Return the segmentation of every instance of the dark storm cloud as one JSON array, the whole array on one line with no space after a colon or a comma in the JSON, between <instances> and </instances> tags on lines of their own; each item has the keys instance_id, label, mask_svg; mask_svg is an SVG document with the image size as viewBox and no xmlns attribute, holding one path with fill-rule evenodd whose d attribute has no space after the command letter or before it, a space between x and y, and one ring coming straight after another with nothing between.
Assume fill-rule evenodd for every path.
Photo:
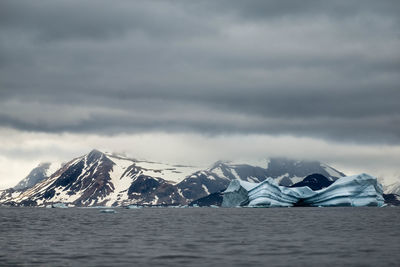
<instances>
[{"instance_id":1,"label":"dark storm cloud","mask_svg":"<svg viewBox=\"0 0 400 267\"><path fill-rule=\"evenodd\" d=\"M242 1L238 0L226 0L222 1L214 1L211 5L215 7L218 7L217 10L228 10L239 16L250 20L259 19L281 18L287 16L309 16L322 15L332 17L336 19L345 18L351 16L356 16L363 12L378 14L385 16L387 15L396 16L400 10L400 8L396 0L386 1L366 1L360 2L357 0L351 0L345 1L341 0L337 1L320 1L316 0L296 1L289 1L271 0L267 1L259 0Z\"/></svg>"},{"instance_id":2,"label":"dark storm cloud","mask_svg":"<svg viewBox=\"0 0 400 267\"><path fill-rule=\"evenodd\" d=\"M93 132L107 134L120 132L173 131L194 131L208 134L223 133L245 133L284 134L370 143L400 143L400 137L400 60L399 3L395 1L192 1L2 1L0 5L0 126L32 131L57 132Z\"/></svg>"}]
</instances>

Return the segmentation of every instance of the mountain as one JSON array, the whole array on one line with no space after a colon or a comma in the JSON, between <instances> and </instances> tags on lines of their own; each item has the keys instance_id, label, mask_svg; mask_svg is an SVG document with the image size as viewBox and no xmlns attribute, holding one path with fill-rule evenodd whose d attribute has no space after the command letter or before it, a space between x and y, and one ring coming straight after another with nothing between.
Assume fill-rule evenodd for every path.
<instances>
[{"instance_id":1,"label":"mountain","mask_svg":"<svg viewBox=\"0 0 400 267\"><path fill-rule=\"evenodd\" d=\"M38 183L48 178L55 170L54 167L57 165L46 162L45 163L41 163L36 167L22 180L15 186L11 188L4 190L0 190L0 202L6 202L10 201L14 198L19 195L24 191L34 186Z\"/></svg>"},{"instance_id":2,"label":"mountain","mask_svg":"<svg viewBox=\"0 0 400 267\"><path fill-rule=\"evenodd\" d=\"M289 186L303 180L305 176L316 173L323 175L330 181L334 181L346 175L325 164L315 161L299 161L282 158L273 158L256 166L246 164L218 161L209 169L199 171L186 178L177 185L181 194L190 202L227 188L230 182L235 179L256 183L261 182L270 177L277 181L281 186Z\"/></svg>"},{"instance_id":3,"label":"mountain","mask_svg":"<svg viewBox=\"0 0 400 267\"><path fill-rule=\"evenodd\" d=\"M393 194L400 195L400 182L396 182L396 183L391 184L385 187L385 193L388 194Z\"/></svg>"},{"instance_id":4,"label":"mountain","mask_svg":"<svg viewBox=\"0 0 400 267\"><path fill-rule=\"evenodd\" d=\"M394 194L383 194L383 198L384 198L386 204L394 206L400 206L400 195Z\"/></svg>"},{"instance_id":5,"label":"mountain","mask_svg":"<svg viewBox=\"0 0 400 267\"><path fill-rule=\"evenodd\" d=\"M385 187L385 194L383 195L385 200L385 203L396 206L400 206L400 182L396 182Z\"/></svg>"},{"instance_id":6,"label":"mountain","mask_svg":"<svg viewBox=\"0 0 400 267\"><path fill-rule=\"evenodd\" d=\"M45 178L44 172L36 171L44 175L34 175L34 177L41 177L36 184L18 192L13 190L0 194L0 203L5 203L11 205L37 205L42 206L60 202L78 206L120 206L136 204L143 205L184 205L211 194L225 190L231 181L237 179L252 182L261 182L270 177L274 179L282 185L291 185L301 180L305 176L314 173L319 173L325 176L329 181L333 181L340 177L344 174L328 166L315 161L296 161L287 159L275 158L258 165L218 161L209 168L202 168L190 166L172 165L148 161L142 161L115 154L94 150L86 155L76 158L65 164L50 176ZM16 186L25 185L27 181L23 181ZM35 169L30 173L36 173Z\"/></svg>"},{"instance_id":7,"label":"mountain","mask_svg":"<svg viewBox=\"0 0 400 267\"><path fill-rule=\"evenodd\" d=\"M274 178L280 185L285 186L289 186L296 183L301 181L305 177L311 174L317 173L322 175L328 178L328 180L333 181L345 176L345 174L325 164L321 163L317 161L298 161L289 159L281 158L274 158L269 161L267 169L268 171L268 176Z\"/></svg>"},{"instance_id":8,"label":"mountain","mask_svg":"<svg viewBox=\"0 0 400 267\"><path fill-rule=\"evenodd\" d=\"M194 206L196 205L200 207L205 207L214 205L215 206L220 206L222 205L223 197L223 192L224 190L221 191L217 192L216 192L209 195L196 200L189 203L189 206Z\"/></svg>"},{"instance_id":9,"label":"mountain","mask_svg":"<svg viewBox=\"0 0 400 267\"><path fill-rule=\"evenodd\" d=\"M108 153L103 153L97 150L93 150L88 154L77 158L67 163L48 178L37 184L33 187L23 192L17 197L13 199L13 202L37 205L44 205L50 203L64 202L77 206L97 206L99 205L110 206L136 204L175 204L184 202L183 197L177 193L177 189L174 185L177 180L181 180L190 173L194 171L194 168L189 166L175 166L145 161L140 161Z\"/></svg>"},{"instance_id":10,"label":"mountain","mask_svg":"<svg viewBox=\"0 0 400 267\"><path fill-rule=\"evenodd\" d=\"M14 190L19 191L25 190L32 187L38 183L39 182L49 177L55 170L54 170L50 168L52 164L47 162L45 163L41 163L36 167L21 181L14 187L13 188Z\"/></svg>"}]
</instances>

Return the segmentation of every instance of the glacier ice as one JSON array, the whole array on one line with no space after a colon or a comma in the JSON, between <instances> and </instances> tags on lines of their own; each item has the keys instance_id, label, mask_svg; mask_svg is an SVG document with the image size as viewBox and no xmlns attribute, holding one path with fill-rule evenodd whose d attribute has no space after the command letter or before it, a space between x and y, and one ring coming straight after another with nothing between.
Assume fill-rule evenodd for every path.
<instances>
[{"instance_id":1,"label":"glacier ice","mask_svg":"<svg viewBox=\"0 0 400 267\"><path fill-rule=\"evenodd\" d=\"M127 208L125 209L140 209L143 207L139 205L129 205L125 207Z\"/></svg>"},{"instance_id":2,"label":"glacier ice","mask_svg":"<svg viewBox=\"0 0 400 267\"><path fill-rule=\"evenodd\" d=\"M55 203L50 206L53 208L69 208L63 203Z\"/></svg>"},{"instance_id":3,"label":"glacier ice","mask_svg":"<svg viewBox=\"0 0 400 267\"><path fill-rule=\"evenodd\" d=\"M278 185L271 177L260 183L251 183L238 180L233 180L223 194L223 198L222 207L229 207L245 206L250 207L280 207L303 206L351 206L355 207L364 206L383 206L384 202L382 185L380 185L375 177L363 173L358 175L343 177L337 180L329 186L320 190L314 191L307 186L290 188Z\"/></svg>"}]
</instances>

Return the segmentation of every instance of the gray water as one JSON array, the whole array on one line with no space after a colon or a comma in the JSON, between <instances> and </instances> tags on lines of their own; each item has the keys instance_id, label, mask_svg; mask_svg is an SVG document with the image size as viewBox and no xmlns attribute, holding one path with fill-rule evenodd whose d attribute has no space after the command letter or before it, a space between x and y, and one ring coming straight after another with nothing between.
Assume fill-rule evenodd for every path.
<instances>
[{"instance_id":1,"label":"gray water","mask_svg":"<svg viewBox=\"0 0 400 267\"><path fill-rule=\"evenodd\" d=\"M0 208L0 266L219 266L294 266L400 266L400 208L277 208L265 209L233 208L229 209L197 208L178 209L166 208L149 208L132 210L116 209L116 214L100 213L98 209L90 209Z\"/></svg>"}]
</instances>

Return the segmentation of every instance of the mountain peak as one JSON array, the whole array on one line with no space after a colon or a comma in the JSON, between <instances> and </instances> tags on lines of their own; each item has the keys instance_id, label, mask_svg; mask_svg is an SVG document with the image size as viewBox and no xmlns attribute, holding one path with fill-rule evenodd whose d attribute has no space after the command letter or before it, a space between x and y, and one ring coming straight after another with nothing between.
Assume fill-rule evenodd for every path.
<instances>
[{"instance_id":1,"label":"mountain peak","mask_svg":"<svg viewBox=\"0 0 400 267\"><path fill-rule=\"evenodd\" d=\"M226 161L221 160L217 161L211 165L210 170L212 170L216 168L223 167L230 163L231 162L227 161Z\"/></svg>"},{"instance_id":2,"label":"mountain peak","mask_svg":"<svg viewBox=\"0 0 400 267\"><path fill-rule=\"evenodd\" d=\"M19 190L24 190L33 187L34 185L48 177L48 173L47 172L50 167L51 164L47 162L42 162L44 163L41 163L36 167L22 180L12 189Z\"/></svg>"},{"instance_id":3,"label":"mountain peak","mask_svg":"<svg viewBox=\"0 0 400 267\"><path fill-rule=\"evenodd\" d=\"M39 163L38 167L45 168L49 168L51 164L50 162L42 162L40 163Z\"/></svg>"},{"instance_id":4,"label":"mountain peak","mask_svg":"<svg viewBox=\"0 0 400 267\"><path fill-rule=\"evenodd\" d=\"M89 153L88 155L100 155L104 154L104 153L97 149L92 149Z\"/></svg>"},{"instance_id":5,"label":"mountain peak","mask_svg":"<svg viewBox=\"0 0 400 267\"><path fill-rule=\"evenodd\" d=\"M101 159L105 154L102 152L96 149L94 149L88 154L87 155L87 161L89 162L93 162Z\"/></svg>"}]
</instances>

